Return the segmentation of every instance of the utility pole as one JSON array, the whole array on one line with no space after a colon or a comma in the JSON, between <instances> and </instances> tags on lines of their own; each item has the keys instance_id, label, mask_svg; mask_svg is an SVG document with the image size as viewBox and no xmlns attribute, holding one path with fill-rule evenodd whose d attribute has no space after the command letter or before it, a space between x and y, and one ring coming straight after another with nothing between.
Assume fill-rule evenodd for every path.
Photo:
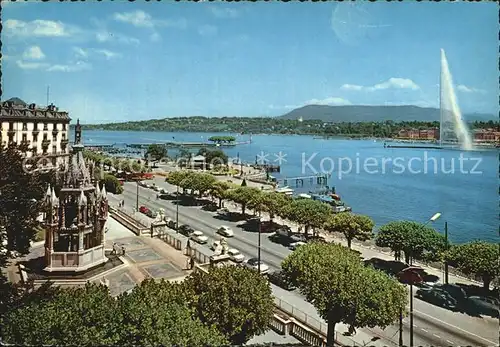
<instances>
[{"instance_id":1,"label":"utility pole","mask_svg":"<svg viewBox=\"0 0 500 347\"><path fill-rule=\"evenodd\" d=\"M176 186L176 200L177 198L176 205L176 233L178 233L179 223L179 186Z\"/></svg>"},{"instance_id":2,"label":"utility pole","mask_svg":"<svg viewBox=\"0 0 500 347\"><path fill-rule=\"evenodd\" d=\"M261 272L261 228L262 220L261 222L262 217L259 217L259 221L258 238L258 269L259 275Z\"/></svg>"},{"instance_id":3,"label":"utility pole","mask_svg":"<svg viewBox=\"0 0 500 347\"><path fill-rule=\"evenodd\" d=\"M448 262L446 258L445 257L444 263L445 281L445 285L449 283L448 268ZM446 250L447 252L449 248L448 241L448 225L446 220L445 222L445 236Z\"/></svg>"},{"instance_id":4,"label":"utility pole","mask_svg":"<svg viewBox=\"0 0 500 347\"><path fill-rule=\"evenodd\" d=\"M137 184L136 191L136 211L139 211L139 182L140 181L136 180L136 186Z\"/></svg>"},{"instance_id":5,"label":"utility pole","mask_svg":"<svg viewBox=\"0 0 500 347\"><path fill-rule=\"evenodd\" d=\"M401 307L399 317L399 347L403 347L404 346L403 337L403 310Z\"/></svg>"}]
</instances>

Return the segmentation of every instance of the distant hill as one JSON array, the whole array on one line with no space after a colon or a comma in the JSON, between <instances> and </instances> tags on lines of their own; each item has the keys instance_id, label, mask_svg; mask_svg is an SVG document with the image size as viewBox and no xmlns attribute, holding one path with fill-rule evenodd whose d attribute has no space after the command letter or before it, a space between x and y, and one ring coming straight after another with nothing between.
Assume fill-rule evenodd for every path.
<instances>
[{"instance_id":1,"label":"distant hill","mask_svg":"<svg viewBox=\"0 0 500 347\"><path fill-rule=\"evenodd\" d=\"M440 118L440 110L435 108L424 108L410 105L398 106L358 106L354 105L344 106L312 105L308 105L293 110L279 117L283 119L294 120L301 118L304 120L320 120L326 122L377 122L391 120L395 122L408 121L438 121ZM498 116L487 114L474 113L472 114L464 114L463 117L467 122L478 121L498 120Z\"/></svg>"}]
</instances>

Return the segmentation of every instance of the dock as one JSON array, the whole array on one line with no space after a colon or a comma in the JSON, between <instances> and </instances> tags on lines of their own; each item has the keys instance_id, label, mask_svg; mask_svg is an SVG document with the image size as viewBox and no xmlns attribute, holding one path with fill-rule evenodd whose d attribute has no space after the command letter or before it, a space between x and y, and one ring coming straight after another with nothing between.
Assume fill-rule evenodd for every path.
<instances>
[{"instance_id":1,"label":"dock","mask_svg":"<svg viewBox=\"0 0 500 347\"><path fill-rule=\"evenodd\" d=\"M443 147L441 146L434 146L416 145L384 145L384 148L398 148L417 149L443 149Z\"/></svg>"},{"instance_id":2,"label":"dock","mask_svg":"<svg viewBox=\"0 0 500 347\"><path fill-rule=\"evenodd\" d=\"M238 145L242 145L251 143L251 141L244 141L240 142L219 143L209 142L168 142L146 143L142 143L126 144L127 147L143 149L147 149L151 145L155 144L158 145L162 145L168 148L193 148L216 147L234 147Z\"/></svg>"},{"instance_id":3,"label":"dock","mask_svg":"<svg viewBox=\"0 0 500 347\"><path fill-rule=\"evenodd\" d=\"M309 181L312 186L315 182L317 186L318 185L323 186L328 186L328 178L332 175L330 174L316 174L314 175L310 175L291 177L287 177L279 179L276 179L277 182L283 182L284 187L285 186L289 186L289 182L291 181L295 181L295 187L303 187L304 185L304 181L310 180Z\"/></svg>"}]
</instances>

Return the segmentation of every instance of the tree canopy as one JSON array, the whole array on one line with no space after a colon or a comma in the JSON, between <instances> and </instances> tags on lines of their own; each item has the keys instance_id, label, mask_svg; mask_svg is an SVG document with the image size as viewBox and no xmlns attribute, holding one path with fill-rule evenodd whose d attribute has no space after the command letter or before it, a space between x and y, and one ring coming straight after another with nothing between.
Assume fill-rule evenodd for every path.
<instances>
[{"instance_id":1,"label":"tree canopy","mask_svg":"<svg viewBox=\"0 0 500 347\"><path fill-rule=\"evenodd\" d=\"M230 190L227 195L229 199L241 205L242 210L242 214L245 215L246 207L252 200L256 196L254 195L260 194L260 190L254 187L245 186L241 186L237 188Z\"/></svg>"},{"instance_id":2,"label":"tree canopy","mask_svg":"<svg viewBox=\"0 0 500 347\"><path fill-rule=\"evenodd\" d=\"M373 235L372 232L374 225L373 221L368 216L358 215L348 212L339 213L329 218L325 224L325 229L334 232L338 232L343 234L347 240L348 248L351 248L352 239L356 239L363 241L370 239Z\"/></svg>"},{"instance_id":3,"label":"tree canopy","mask_svg":"<svg viewBox=\"0 0 500 347\"><path fill-rule=\"evenodd\" d=\"M285 277L299 288L309 302L313 304L321 316L328 323L327 346L334 346L335 324L342 322L353 327L373 327L378 326L384 328L398 320L400 311L404 309L408 300L406 289L394 279L383 273L370 267L365 267L359 258L347 248L337 244L326 244L313 242L299 247L282 261L282 266Z\"/></svg>"},{"instance_id":4,"label":"tree canopy","mask_svg":"<svg viewBox=\"0 0 500 347\"><path fill-rule=\"evenodd\" d=\"M229 340L232 345L243 345L254 336L262 334L267 330L274 311L274 302L271 289L266 279L257 272L249 268L232 266L226 266L211 269L210 273L196 272L184 282L194 294L195 306L197 310L197 316L207 325L213 325Z\"/></svg>"},{"instance_id":5,"label":"tree canopy","mask_svg":"<svg viewBox=\"0 0 500 347\"><path fill-rule=\"evenodd\" d=\"M411 259L438 259L443 253L446 248L446 244L444 236L440 234L435 230L420 223L409 221L393 221L379 228L376 238L376 245L380 247L388 247L397 254L404 251L405 261L408 265Z\"/></svg>"},{"instance_id":6,"label":"tree canopy","mask_svg":"<svg viewBox=\"0 0 500 347\"><path fill-rule=\"evenodd\" d=\"M30 246L30 241L34 240L36 235L38 223L36 219L42 211L48 183L55 179L55 175L53 171L44 172L36 170L35 163L32 162L28 164L23 157L23 151L27 150L27 146L10 146L6 148L0 145L0 190L0 225L5 226L7 243L5 252L1 250L6 246L0 241L0 265L6 260L4 256L13 252L18 252L22 254L27 254Z\"/></svg>"},{"instance_id":7,"label":"tree canopy","mask_svg":"<svg viewBox=\"0 0 500 347\"><path fill-rule=\"evenodd\" d=\"M198 155L202 155L205 156L205 160L210 166L211 167L217 167L222 165L226 165L228 162L228 157L222 150L218 149L211 150L206 148L201 148L198 153Z\"/></svg>"},{"instance_id":8,"label":"tree canopy","mask_svg":"<svg viewBox=\"0 0 500 347\"><path fill-rule=\"evenodd\" d=\"M464 244L453 245L446 254L447 259L451 265L457 268L465 274L476 275L482 277L484 288L489 289L490 284L496 277L500 276L500 267L499 263L500 259L500 245L494 243L490 243L482 241L475 241Z\"/></svg>"},{"instance_id":9,"label":"tree canopy","mask_svg":"<svg viewBox=\"0 0 500 347\"><path fill-rule=\"evenodd\" d=\"M233 142L237 139L233 136L211 136L208 140L212 142L221 143L228 143Z\"/></svg>"},{"instance_id":10,"label":"tree canopy","mask_svg":"<svg viewBox=\"0 0 500 347\"><path fill-rule=\"evenodd\" d=\"M151 160L156 161L160 160L163 158L167 157L167 149L165 145L159 144L150 144L147 149L144 156L146 159L151 158Z\"/></svg>"},{"instance_id":11,"label":"tree canopy","mask_svg":"<svg viewBox=\"0 0 500 347\"><path fill-rule=\"evenodd\" d=\"M319 201L308 199L293 199L290 204L285 207L284 214L286 218L299 224L304 226L305 232L306 234L311 227L316 230L324 226L327 220L333 216L333 212L330 206Z\"/></svg>"}]
</instances>

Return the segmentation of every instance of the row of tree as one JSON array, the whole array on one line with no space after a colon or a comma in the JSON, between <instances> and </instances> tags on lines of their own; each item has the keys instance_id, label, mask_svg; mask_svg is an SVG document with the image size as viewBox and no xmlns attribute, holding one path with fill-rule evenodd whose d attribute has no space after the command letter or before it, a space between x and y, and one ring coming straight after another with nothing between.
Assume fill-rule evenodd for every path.
<instances>
[{"instance_id":1,"label":"row of tree","mask_svg":"<svg viewBox=\"0 0 500 347\"><path fill-rule=\"evenodd\" d=\"M77 345L166 346L241 345L250 339L267 331L275 307L271 289L266 279L255 271L242 267L229 266L211 269L209 274L198 270L181 283L146 279L131 291L113 298L105 285L88 284L84 287L66 288L45 285L37 289L3 285L0 302L2 315L0 321L2 327L0 335L4 343L19 345Z\"/></svg>"},{"instance_id":2,"label":"row of tree","mask_svg":"<svg viewBox=\"0 0 500 347\"><path fill-rule=\"evenodd\" d=\"M240 205L243 215L248 208L259 214L267 213L271 220L277 216L302 226L306 236L312 230L313 235L323 231L329 233L339 233L344 236L350 249L353 240L364 241L374 238L377 246L390 248L398 261L402 254L406 263L411 263L414 259L426 261L446 261L451 265L468 275L478 276L482 278L485 288L489 288L490 282L499 276L498 259L500 259L500 248L497 244L477 241L459 245L448 245L443 235L429 226L412 221L393 221L382 226L374 233L374 222L367 216L346 212L334 213L330 206L319 201L308 199L294 199L276 192L267 192L254 187L246 186L240 186L218 180L208 173L199 173L187 170L171 172L166 180L170 183L181 187L183 192L196 193L200 196L207 194L219 200L219 208L223 200L228 200Z\"/></svg>"}]
</instances>

